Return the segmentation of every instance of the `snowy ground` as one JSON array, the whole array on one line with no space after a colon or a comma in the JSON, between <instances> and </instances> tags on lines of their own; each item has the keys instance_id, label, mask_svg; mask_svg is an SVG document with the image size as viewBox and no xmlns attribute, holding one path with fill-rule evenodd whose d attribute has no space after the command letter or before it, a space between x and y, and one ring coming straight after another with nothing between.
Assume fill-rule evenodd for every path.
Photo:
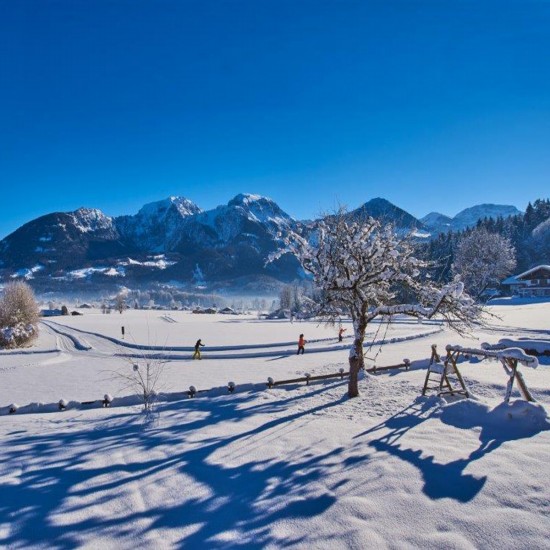
<instances>
[{"instance_id":1,"label":"snowy ground","mask_svg":"<svg viewBox=\"0 0 550 550\"><path fill-rule=\"evenodd\" d=\"M498 363L473 360L459 365L475 399L447 402L436 397L419 397L432 342L442 351L447 343L476 347L503 339L535 341L550 348L549 303L496 305L490 309L501 318L466 340L436 325L402 320L388 330L384 324L372 325L369 337L385 342L366 352L379 365L399 364L407 356L413 367L366 377L361 383L361 398L347 400L343 380L265 388L265 380L337 371L346 366L349 338L338 344L335 329L315 324L171 312L135 311L109 315L83 310L84 316L47 319L41 328L41 336L31 349L0 353L0 548L138 547L177 548L270 547L347 548L550 548L550 498L549 477L550 425L545 411L550 407L550 358L543 358L538 369L521 368L528 385L541 405L528 405L519 400L502 407L507 377ZM132 402L113 371L129 373L133 362L160 355L167 358L162 381L163 399L152 419L146 421L137 406L122 406ZM72 404L65 412L53 412L59 399L82 401L101 399L106 392L116 397L110 409ZM206 345L202 361L191 361L191 347L199 337ZM295 356L297 336L302 332L308 340L305 356ZM190 400L184 392L190 385L210 390ZM5 415L13 401L21 407L16 415ZM237 391L229 396L225 384L234 380Z\"/></svg>"}]
</instances>

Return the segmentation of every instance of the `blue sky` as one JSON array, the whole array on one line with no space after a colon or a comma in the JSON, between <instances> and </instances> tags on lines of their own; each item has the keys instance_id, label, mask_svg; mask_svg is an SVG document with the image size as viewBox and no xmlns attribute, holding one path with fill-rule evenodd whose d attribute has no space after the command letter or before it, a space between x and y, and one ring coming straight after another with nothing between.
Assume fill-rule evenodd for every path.
<instances>
[{"instance_id":1,"label":"blue sky","mask_svg":"<svg viewBox=\"0 0 550 550\"><path fill-rule=\"evenodd\" d=\"M331 1L281 1L0 0L0 238L40 214L86 206L99 208L109 215L136 212L142 204L174 194L188 197L204 209L225 203L240 191L268 195L296 218L309 218L340 203L353 207L380 195L420 217L434 210L453 215L465 207L484 202L513 204L523 209L529 200L550 196L550 1Z\"/></svg>"}]
</instances>

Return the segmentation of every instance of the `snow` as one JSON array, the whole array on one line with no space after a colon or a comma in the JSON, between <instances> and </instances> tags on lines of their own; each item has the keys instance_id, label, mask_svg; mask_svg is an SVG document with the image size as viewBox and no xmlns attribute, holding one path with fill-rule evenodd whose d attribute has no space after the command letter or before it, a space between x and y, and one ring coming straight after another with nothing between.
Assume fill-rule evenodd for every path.
<instances>
[{"instance_id":1,"label":"snow","mask_svg":"<svg viewBox=\"0 0 550 550\"><path fill-rule=\"evenodd\" d=\"M502 361L506 359L514 359L527 366L533 368L537 368L539 364L536 357L526 354L524 350L517 347L511 347L494 351L490 348L494 347L486 343L482 349L458 346L453 346L449 345L446 347L447 351L459 351L464 354L473 355L480 358L489 357L495 358Z\"/></svg>"},{"instance_id":2,"label":"snow","mask_svg":"<svg viewBox=\"0 0 550 550\"><path fill-rule=\"evenodd\" d=\"M203 211L191 201L183 197L171 196L166 199L144 205L135 215L118 217L115 221L119 232L134 243L141 250L149 250L162 251L170 248L174 241L181 237L182 224L186 219Z\"/></svg>"},{"instance_id":3,"label":"snow","mask_svg":"<svg viewBox=\"0 0 550 550\"><path fill-rule=\"evenodd\" d=\"M83 233L94 232L100 229L106 229L111 230L113 227L113 219L105 215L99 209L81 208L69 214L73 221L75 227ZM63 223L58 225L63 226Z\"/></svg>"},{"instance_id":4,"label":"snow","mask_svg":"<svg viewBox=\"0 0 550 550\"><path fill-rule=\"evenodd\" d=\"M121 266L136 265L155 268L163 270L172 265L176 265L176 262L167 260L164 254L160 255L153 256L150 260L140 261L130 258L126 261L119 262L120 267Z\"/></svg>"},{"instance_id":5,"label":"snow","mask_svg":"<svg viewBox=\"0 0 550 550\"><path fill-rule=\"evenodd\" d=\"M18 270L10 276L13 278L23 278L29 280L34 278L34 274L44 269L44 265L38 264L30 268L22 268Z\"/></svg>"},{"instance_id":6,"label":"snow","mask_svg":"<svg viewBox=\"0 0 550 550\"><path fill-rule=\"evenodd\" d=\"M81 279L88 278L95 274L101 274L109 276L118 277L125 277L125 271L123 267L111 267L99 266L97 267L91 267L73 270L68 272L65 276L57 277L59 279Z\"/></svg>"},{"instance_id":7,"label":"snow","mask_svg":"<svg viewBox=\"0 0 550 550\"><path fill-rule=\"evenodd\" d=\"M504 338L499 340L497 346L501 348L518 347L524 350L531 350L541 355L550 355L550 339L535 339L527 338L515 339Z\"/></svg>"},{"instance_id":8,"label":"snow","mask_svg":"<svg viewBox=\"0 0 550 550\"><path fill-rule=\"evenodd\" d=\"M168 210L173 205L182 217L193 215L202 211L201 209L190 200L183 197L171 196L166 199L146 204L141 208L136 216L139 220L140 223L145 225L140 229L145 233L146 228L158 222L158 219L165 217Z\"/></svg>"},{"instance_id":9,"label":"snow","mask_svg":"<svg viewBox=\"0 0 550 550\"><path fill-rule=\"evenodd\" d=\"M25 341L32 337L32 336L36 331L35 327L31 324L25 324L19 321L15 326L5 327L0 327L0 345L8 347L15 345L16 341Z\"/></svg>"},{"instance_id":10,"label":"snow","mask_svg":"<svg viewBox=\"0 0 550 550\"><path fill-rule=\"evenodd\" d=\"M538 265L520 274L515 276L515 279L518 281L539 270L541 270L546 271L550 273L550 265Z\"/></svg>"},{"instance_id":11,"label":"snow","mask_svg":"<svg viewBox=\"0 0 550 550\"><path fill-rule=\"evenodd\" d=\"M41 324L41 334L31 348L0 352L0 494L0 548L116 547L193 548L263 547L330 548L548 548L549 512L550 389L550 362L542 357L540 369L523 369L524 379L539 403L525 403L515 391L509 404L501 404L507 380L497 362L460 361L459 368L476 399L420 397L433 343L442 351L448 343L477 349L481 342L548 338L548 304L490 307L499 317L466 339L436 325L399 318L382 343L365 351L379 365L400 364L404 356L410 358L411 367L363 377L360 398L346 399L346 381L336 379L267 388L268 377L279 380L347 370L347 350L352 338L337 343L337 328L311 322L265 321L250 316L196 315L185 312L169 312L175 323L167 323L160 312L130 310L109 315L86 309L83 316L58 318ZM138 401L112 372L128 373L134 364L164 354L174 357L166 362L155 414L147 417L139 412ZM199 336L206 345L202 361L192 361L190 349ZM308 340L305 355L296 356L296 339L303 332ZM376 322L370 328L366 340L381 339ZM127 344L166 347L165 351L132 348ZM118 341L122 324L127 328L127 341ZM191 385L198 391L192 400L187 393ZM102 406L107 395L113 399L110 407ZM9 406L18 403L18 411L9 415ZM59 411L59 400L65 400L66 410ZM230 394L228 380L236 385Z\"/></svg>"}]
</instances>

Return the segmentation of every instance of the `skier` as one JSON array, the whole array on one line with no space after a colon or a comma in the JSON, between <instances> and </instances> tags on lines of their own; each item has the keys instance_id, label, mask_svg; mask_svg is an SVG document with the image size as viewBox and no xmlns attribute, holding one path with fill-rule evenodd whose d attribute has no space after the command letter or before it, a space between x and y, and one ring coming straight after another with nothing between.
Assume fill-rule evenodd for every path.
<instances>
[{"instance_id":1,"label":"skier","mask_svg":"<svg viewBox=\"0 0 550 550\"><path fill-rule=\"evenodd\" d=\"M304 338L304 334L300 334L299 340L298 343L298 347L297 354L300 354L300 350L302 352L302 356L304 354L305 350L305 343L307 342Z\"/></svg>"},{"instance_id":2,"label":"skier","mask_svg":"<svg viewBox=\"0 0 550 550\"><path fill-rule=\"evenodd\" d=\"M200 347L204 347L204 343L203 345L200 338L196 343L194 348L195 350L193 357L194 360L195 358L196 360L197 356L200 361L201 359Z\"/></svg>"},{"instance_id":3,"label":"skier","mask_svg":"<svg viewBox=\"0 0 550 550\"><path fill-rule=\"evenodd\" d=\"M346 332L347 329L340 327L338 335L338 341L341 342L343 341L343 333Z\"/></svg>"}]
</instances>

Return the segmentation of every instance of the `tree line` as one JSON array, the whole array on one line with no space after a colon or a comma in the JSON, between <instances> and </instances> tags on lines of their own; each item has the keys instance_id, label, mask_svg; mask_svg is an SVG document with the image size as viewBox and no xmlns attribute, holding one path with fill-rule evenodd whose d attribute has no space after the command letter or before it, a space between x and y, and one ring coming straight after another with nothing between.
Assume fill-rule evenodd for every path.
<instances>
[{"instance_id":1,"label":"tree line","mask_svg":"<svg viewBox=\"0 0 550 550\"><path fill-rule=\"evenodd\" d=\"M477 252L484 255L489 262L502 251L508 260L512 251L515 262L508 262L509 270L503 274L498 270L500 278L494 278L492 284L496 285L511 272L520 273L538 265L550 263L550 199L538 199L532 203L528 203L525 213L505 218L486 218L479 220L475 227L459 232L442 233L420 246L422 257L435 262L434 276L442 282L449 282L456 273L457 267L468 260L468 256L460 253L461 247L466 241L473 246L478 243ZM470 265L470 268L474 259L472 255Z\"/></svg>"}]
</instances>

